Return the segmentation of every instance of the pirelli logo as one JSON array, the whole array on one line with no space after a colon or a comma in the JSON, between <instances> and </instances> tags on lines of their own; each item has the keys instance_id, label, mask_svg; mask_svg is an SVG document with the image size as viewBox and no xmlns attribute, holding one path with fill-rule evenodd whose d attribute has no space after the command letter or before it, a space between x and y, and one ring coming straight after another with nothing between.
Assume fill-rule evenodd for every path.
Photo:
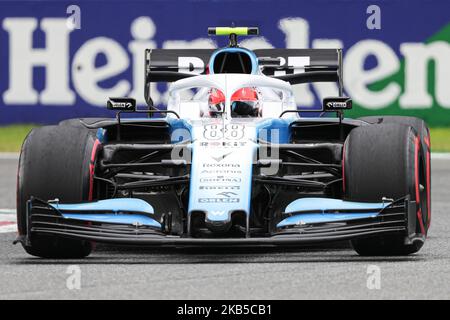
<instances>
[{"instance_id":1,"label":"pirelli logo","mask_svg":"<svg viewBox=\"0 0 450 320\"><path fill-rule=\"evenodd\" d=\"M239 190L240 188L240 186L199 186L199 190Z\"/></svg>"}]
</instances>

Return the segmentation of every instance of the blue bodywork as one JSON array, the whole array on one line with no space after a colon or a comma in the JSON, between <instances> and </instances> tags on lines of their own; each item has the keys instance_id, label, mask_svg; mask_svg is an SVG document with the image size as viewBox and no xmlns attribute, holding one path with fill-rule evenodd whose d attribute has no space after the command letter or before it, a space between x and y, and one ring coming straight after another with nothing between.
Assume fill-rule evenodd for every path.
<instances>
[{"instance_id":1,"label":"blue bodywork","mask_svg":"<svg viewBox=\"0 0 450 320\"><path fill-rule=\"evenodd\" d=\"M102 200L94 202L74 204L68 204L50 203L49 205L61 212L63 218L87 221L122 224L139 225L161 228L161 224L149 216L154 214L154 208L144 200L133 198L117 198L115 199Z\"/></svg>"},{"instance_id":2,"label":"blue bodywork","mask_svg":"<svg viewBox=\"0 0 450 320\"><path fill-rule=\"evenodd\" d=\"M91 211L111 211L115 213L124 212L136 212L148 214L153 214L154 210L152 206L146 202L140 199L132 198L116 198L114 199L102 200L94 202L74 204L64 204L54 203L50 205L56 209L66 211L78 211L82 212Z\"/></svg>"},{"instance_id":3,"label":"blue bodywork","mask_svg":"<svg viewBox=\"0 0 450 320\"><path fill-rule=\"evenodd\" d=\"M209 64L209 69L211 73L214 73L214 62L216 57L219 53L226 52L234 53L239 52L243 53L248 55L251 61L252 67L251 74L258 74L258 59L255 53L254 52L244 48L234 48L236 47L231 48L227 47L228 48L222 48L215 51L211 56Z\"/></svg>"},{"instance_id":4,"label":"blue bodywork","mask_svg":"<svg viewBox=\"0 0 450 320\"><path fill-rule=\"evenodd\" d=\"M155 220L146 216L137 214L103 214L81 213L75 214L63 213L62 215L64 218L71 219L96 222L109 223L124 224L140 226L147 226L152 227L161 228L161 224Z\"/></svg>"},{"instance_id":5,"label":"blue bodywork","mask_svg":"<svg viewBox=\"0 0 450 320\"><path fill-rule=\"evenodd\" d=\"M285 214L292 214L277 224L278 228L290 226L309 224L336 222L375 217L379 214L381 210L388 206L391 202L379 203L368 203L344 201L339 199L321 198L302 198L294 201L287 206L285 210Z\"/></svg>"}]
</instances>

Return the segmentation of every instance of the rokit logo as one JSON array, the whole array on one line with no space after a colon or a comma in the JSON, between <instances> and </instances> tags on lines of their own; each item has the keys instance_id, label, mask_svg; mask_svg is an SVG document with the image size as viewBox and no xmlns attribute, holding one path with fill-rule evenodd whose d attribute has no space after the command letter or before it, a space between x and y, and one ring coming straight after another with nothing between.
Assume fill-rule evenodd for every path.
<instances>
[{"instance_id":1,"label":"rokit logo","mask_svg":"<svg viewBox=\"0 0 450 320\"><path fill-rule=\"evenodd\" d=\"M243 141L210 141L206 142L200 142L200 146L203 147L231 148L234 148L243 147L247 145L247 142Z\"/></svg>"},{"instance_id":2,"label":"rokit logo","mask_svg":"<svg viewBox=\"0 0 450 320\"><path fill-rule=\"evenodd\" d=\"M0 47L8 49L8 85L2 96L4 105L45 105L74 106L78 97L92 106L105 106L105 97L116 96L129 96L137 98L138 105L145 105L143 90L144 86L142 74L145 48L157 48L154 38L157 33L157 27L151 18L144 16L135 18L130 24L130 37L128 43L104 36L87 38L77 48L71 42L72 34L81 30L66 27L67 21L64 11L59 18L51 17L39 19L31 17L7 17L2 20L2 27L7 36L1 38ZM446 41L403 43L397 48L392 48L381 40L365 39L352 44L346 44L344 62L344 78L346 91L358 105L368 109L384 109L397 100L401 109L427 109L433 106L434 101L443 108L450 108L450 91L447 86L450 81L450 44ZM283 18L278 21L279 29L284 36L286 48L330 47L345 47L340 39L310 39L310 26L307 20L300 18ZM306 107L313 107L319 99L333 95L338 91L335 83L314 83L307 86L294 86L294 93L297 104ZM160 46L167 49L174 48L213 48L217 45L205 36L189 41L176 39L164 41ZM400 60L404 60L403 85L391 80L380 89L375 90L369 86L398 73L401 67ZM262 37L253 39L244 39L240 45L252 49L274 47L269 41ZM205 68L203 61L195 57L180 57L178 62L180 71L193 64L196 70ZM153 101L157 104L165 103L167 99L166 91L154 85L151 89ZM427 67L430 62L434 62L435 85L434 92L429 92L428 88L430 76ZM38 84L33 81L36 66L45 70L45 84ZM46 38L44 47L33 47L33 37L34 33L39 33ZM287 63L300 71L304 63L296 57L290 57ZM376 66L366 71L364 65L368 57L373 57L377 62ZM95 62L99 55L105 56L105 65L97 66ZM87 24L83 21L83 32L89 29ZM123 77L131 71L130 80ZM399 50L402 56L398 57L394 50Z\"/></svg>"}]
</instances>

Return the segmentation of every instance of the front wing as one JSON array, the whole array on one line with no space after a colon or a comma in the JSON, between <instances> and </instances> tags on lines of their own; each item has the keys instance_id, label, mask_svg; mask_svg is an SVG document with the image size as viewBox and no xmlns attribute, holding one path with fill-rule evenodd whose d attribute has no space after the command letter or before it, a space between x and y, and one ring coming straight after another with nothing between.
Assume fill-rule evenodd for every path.
<instances>
[{"instance_id":1,"label":"front wing","mask_svg":"<svg viewBox=\"0 0 450 320\"><path fill-rule=\"evenodd\" d=\"M196 246L242 246L246 247L259 246L291 246L348 240L357 238L388 234L397 234L404 235L407 242L414 240L416 227L416 203L407 197L391 202L376 212L356 218L355 217L341 218L336 221L312 221L287 226L280 226L277 231L263 236L235 238L196 238L165 234L166 224L171 222L166 219L159 221L153 219L151 205L147 208L133 205L124 213L118 203L106 205L107 200L102 204L95 203L85 204L82 210L77 209L76 205L61 205L32 198L28 202L27 236L20 236L17 241L27 245L33 234L48 235L118 245L150 246L167 247ZM327 215L340 214L339 209L327 208ZM291 218L297 213L288 213ZM315 213L319 216L323 216L323 212ZM353 213L347 213L345 217Z\"/></svg>"}]
</instances>

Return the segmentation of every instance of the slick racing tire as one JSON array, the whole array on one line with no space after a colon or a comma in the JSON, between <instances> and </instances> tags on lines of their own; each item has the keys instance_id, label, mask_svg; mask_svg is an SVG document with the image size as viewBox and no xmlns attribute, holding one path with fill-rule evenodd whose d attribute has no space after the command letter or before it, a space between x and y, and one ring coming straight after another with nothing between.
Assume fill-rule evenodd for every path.
<instances>
[{"instance_id":1,"label":"slick racing tire","mask_svg":"<svg viewBox=\"0 0 450 320\"><path fill-rule=\"evenodd\" d=\"M351 131L344 145L344 157L343 162L345 198L351 201L374 202L381 202L383 197L397 199L410 195L412 201L417 201L416 223L417 227L415 240L411 245L405 242L405 234L389 234L352 240L352 246L358 254L365 256L377 256L406 255L418 252L423 245L428 228L427 184L425 156L421 147L419 136L414 128L407 125L395 123L387 123L362 126Z\"/></svg>"},{"instance_id":2,"label":"slick racing tire","mask_svg":"<svg viewBox=\"0 0 450 320\"><path fill-rule=\"evenodd\" d=\"M95 154L97 147L95 136L90 130L81 127L65 126L47 126L33 129L26 138L22 146L19 162L17 181L17 216L19 236L27 236L27 220L26 204L31 196L44 200L51 200L57 198L62 202L73 203L89 200L92 185L90 176L91 164L91 157ZM93 245L89 242L33 233L28 235L29 245L23 243L25 249L30 255L46 258L80 258L89 256Z\"/></svg>"},{"instance_id":3,"label":"slick racing tire","mask_svg":"<svg viewBox=\"0 0 450 320\"><path fill-rule=\"evenodd\" d=\"M413 127L420 139L421 149L424 156L425 165L426 171L427 199L427 224L429 228L431 221L431 142L429 129L425 121L421 119L416 117L400 116L365 116L358 119L370 123L374 124L389 123L395 123L402 124Z\"/></svg>"},{"instance_id":4,"label":"slick racing tire","mask_svg":"<svg viewBox=\"0 0 450 320\"><path fill-rule=\"evenodd\" d=\"M109 120L111 119L105 118L88 118L84 119L80 118L75 118L73 119L67 119L62 121L57 125L62 126L71 126L81 128L86 128L85 124L91 125L101 121ZM91 129L89 130L96 131L96 129L95 129Z\"/></svg>"}]
</instances>

